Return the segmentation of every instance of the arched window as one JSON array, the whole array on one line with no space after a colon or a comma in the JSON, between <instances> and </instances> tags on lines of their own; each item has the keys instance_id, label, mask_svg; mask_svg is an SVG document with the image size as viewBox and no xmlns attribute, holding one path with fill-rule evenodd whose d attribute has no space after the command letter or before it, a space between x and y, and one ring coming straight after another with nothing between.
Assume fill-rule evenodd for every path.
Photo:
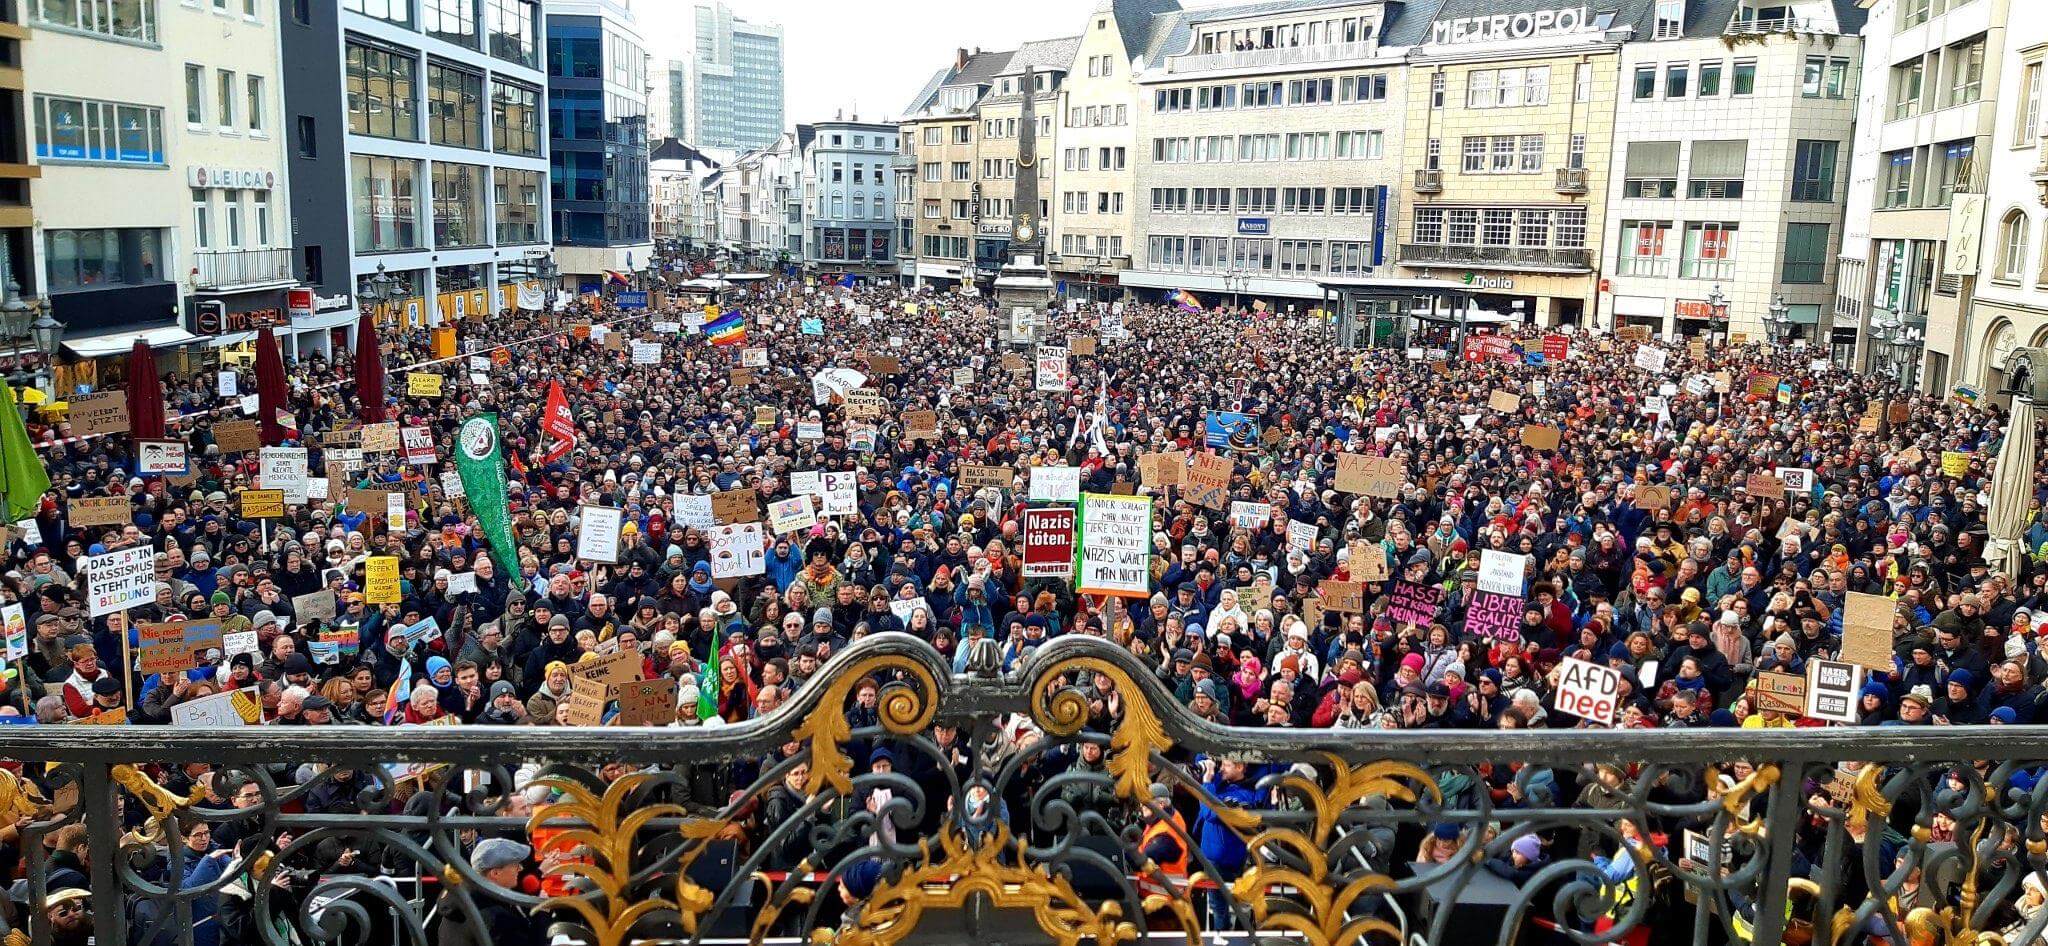
<instances>
[{"instance_id":1,"label":"arched window","mask_svg":"<svg viewBox=\"0 0 2048 946\"><path fill-rule=\"evenodd\" d=\"M2023 210L2015 209L2007 214L2001 225L1997 279L2020 281L2026 257L2026 245L2028 233L2028 220Z\"/></svg>"}]
</instances>

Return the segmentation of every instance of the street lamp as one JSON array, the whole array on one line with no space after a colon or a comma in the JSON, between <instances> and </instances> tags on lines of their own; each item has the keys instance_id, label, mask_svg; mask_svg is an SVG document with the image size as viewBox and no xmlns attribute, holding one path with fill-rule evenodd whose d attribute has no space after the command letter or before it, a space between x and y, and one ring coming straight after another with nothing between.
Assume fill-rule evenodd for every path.
<instances>
[{"instance_id":1,"label":"street lamp","mask_svg":"<svg viewBox=\"0 0 2048 946\"><path fill-rule=\"evenodd\" d=\"M555 261L552 252L541 259L536 268L536 273L542 282L545 289L544 299L546 307L552 312L558 289L559 268Z\"/></svg>"},{"instance_id":2,"label":"street lamp","mask_svg":"<svg viewBox=\"0 0 2048 946\"><path fill-rule=\"evenodd\" d=\"M1789 339L1791 326L1789 316L1789 307L1780 293L1773 300L1767 308L1767 317L1771 330L1773 341Z\"/></svg>"},{"instance_id":3,"label":"street lamp","mask_svg":"<svg viewBox=\"0 0 2048 946\"><path fill-rule=\"evenodd\" d=\"M60 348L65 326L50 315L45 306L22 299L19 284L10 276L0 288L0 331L16 342L16 364L21 369L9 375L9 381L18 387L32 384L38 377L43 366L53 365ZM32 348L32 353L22 352L21 342L27 342Z\"/></svg>"}]
</instances>

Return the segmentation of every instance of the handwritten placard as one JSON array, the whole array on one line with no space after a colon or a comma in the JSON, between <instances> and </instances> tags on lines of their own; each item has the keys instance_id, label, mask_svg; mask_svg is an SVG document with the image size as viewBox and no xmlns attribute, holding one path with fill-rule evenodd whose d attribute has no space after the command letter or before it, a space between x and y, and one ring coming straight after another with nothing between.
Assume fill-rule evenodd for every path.
<instances>
[{"instance_id":1,"label":"handwritten placard","mask_svg":"<svg viewBox=\"0 0 2048 946\"><path fill-rule=\"evenodd\" d=\"M1394 584L1390 597L1388 614L1395 622L1426 626L1433 622L1436 613L1442 603L1444 592L1440 586L1420 584L1398 579Z\"/></svg>"}]
</instances>

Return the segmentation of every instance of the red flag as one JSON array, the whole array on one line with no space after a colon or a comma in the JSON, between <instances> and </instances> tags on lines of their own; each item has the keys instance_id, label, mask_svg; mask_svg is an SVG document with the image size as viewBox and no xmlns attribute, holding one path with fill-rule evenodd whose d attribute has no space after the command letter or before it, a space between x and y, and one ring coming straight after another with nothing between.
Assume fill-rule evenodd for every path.
<instances>
[{"instance_id":1,"label":"red flag","mask_svg":"<svg viewBox=\"0 0 2048 946\"><path fill-rule=\"evenodd\" d=\"M547 452L539 458L542 463L553 463L570 453L575 444L576 427L561 386L558 381L552 381L547 396L540 430L548 439Z\"/></svg>"}]
</instances>

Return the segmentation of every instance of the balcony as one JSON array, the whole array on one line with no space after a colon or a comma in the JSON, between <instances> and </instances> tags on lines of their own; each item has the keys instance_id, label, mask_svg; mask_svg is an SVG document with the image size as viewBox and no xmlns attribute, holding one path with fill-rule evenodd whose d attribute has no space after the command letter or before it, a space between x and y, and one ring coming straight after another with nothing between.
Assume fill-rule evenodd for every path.
<instances>
[{"instance_id":1,"label":"balcony","mask_svg":"<svg viewBox=\"0 0 2048 946\"><path fill-rule=\"evenodd\" d=\"M1568 273L1591 272L1591 252L1586 249L1571 249L1492 247L1438 244L1418 244L1402 243L1400 249L1400 263L1408 266L1514 270L1541 270Z\"/></svg>"},{"instance_id":2,"label":"balcony","mask_svg":"<svg viewBox=\"0 0 2048 946\"><path fill-rule=\"evenodd\" d=\"M1414 190L1419 193L1426 194L1437 194L1443 191L1443 171L1439 169L1417 169L1414 173Z\"/></svg>"},{"instance_id":3,"label":"balcony","mask_svg":"<svg viewBox=\"0 0 2048 946\"><path fill-rule=\"evenodd\" d=\"M1087 634L1055 637L1007 673L993 666L958 675L930 644L899 632L857 640L772 713L723 727L667 726L674 685L625 683L616 727L237 725L261 705L223 696L188 726L0 726L0 801L20 827L21 867L38 902L23 917L33 942L52 942L53 918L104 943L193 943L195 906L227 905L204 922L257 917L259 932L233 942L448 942L466 917L534 914L529 942L930 942L978 894L991 942L1202 940L1205 900L1233 918L1232 945L1522 942L1607 920L1596 942L1621 942L1650 929L1660 945L1722 942L1723 918L1742 917L1746 942L1781 943L1790 923L1826 933L1839 909L1885 928L1935 929L1928 942L1973 943L1998 930L2035 863L2025 841L2038 829L2032 760L2048 758L2048 731L2037 727L1432 730L1355 731L1226 727L1195 716L1131 653ZM1155 793L1218 817L1206 826L1248 846L1244 872L1219 886L1166 877L1146 854ZM1258 803L1225 800L1183 754L1254 762ZM472 866L475 838L508 838L527 882L502 886ZM1483 862L1540 835L1551 867L1521 882L1492 875ZM976 778L924 777L955 764L930 732L940 720L974 734ZM201 825L239 837L239 852L193 881L202 856L184 845ZM1412 835L1446 828L1455 854L1411 868ZM193 763L254 798L224 804L185 780ZM1598 808L1571 802L1597 764L1621 781ZM1919 899L1856 898L1921 875ZM1099 725L1088 725L1104 681L1125 699ZM849 710L857 682L883 680L876 708ZM1102 765L1064 767L1085 742L1101 748ZM1027 723L1035 746L997 732L1011 715ZM896 771L869 770L869 750L892 750ZM1635 867L1619 879L1592 866L1594 856ZM875 841L880 818L895 819L897 839ZM1699 924L1672 919L1690 901L1701 911ZM1882 860L1862 841L1895 836ZM1643 832L1640 844L1622 842L1624 822Z\"/></svg>"},{"instance_id":4,"label":"balcony","mask_svg":"<svg viewBox=\"0 0 2048 946\"><path fill-rule=\"evenodd\" d=\"M1749 35L1762 35L1776 33L1818 33L1819 22L1816 18L1789 16L1755 17L1731 23L1723 34L1728 36Z\"/></svg>"},{"instance_id":5,"label":"balcony","mask_svg":"<svg viewBox=\"0 0 2048 946\"><path fill-rule=\"evenodd\" d=\"M1378 49L1377 42L1361 42L1182 55L1169 58L1167 64L1168 72L1174 74L1243 69L1259 69L1317 63L1332 63L1365 60L1373 57Z\"/></svg>"},{"instance_id":6,"label":"balcony","mask_svg":"<svg viewBox=\"0 0 2048 946\"><path fill-rule=\"evenodd\" d=\"M295 281L292 250L288 248L267 248L263 249L204 250L193 252L193 288L199 290L217 290Z\"/></svg>"},{"instance_id":7,"label":"balcony","mask_svg":"<svg viewBox=\"0 0 2048 946\"><path fill-rule=\"evenodd\" d=\"M1557 168L1556 172L1555 191L1562 195L1585 195L1588 191L1588 174L1585 168Z\"/></svg>"}]
</instances>

